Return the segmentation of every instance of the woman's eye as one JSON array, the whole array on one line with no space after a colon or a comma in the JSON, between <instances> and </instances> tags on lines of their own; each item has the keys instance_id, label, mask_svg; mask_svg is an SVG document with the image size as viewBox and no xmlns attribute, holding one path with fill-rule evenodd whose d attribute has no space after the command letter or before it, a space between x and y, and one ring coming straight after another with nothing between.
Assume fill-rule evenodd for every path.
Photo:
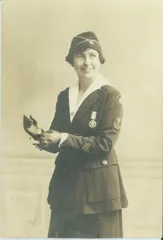
<instances>
[{"instance_id":1,"label":"woman's eye","mask_svg":"<svg viewBox=\"0 0 163 240\"><path fill-rule=\"evenodd\" d=\"M83 56L80 54L75 56L77 57L75 58L81 58Z\"/></svg>"},{"instance_id":2,"label":"woman's eye","mask_svg":"<svg viewBox=\"0 0 163 240\"><path fill-rule=\"evenodd\" d=\"M94 54L91 54L90 57L92 58L96 58L98 56Z\"/></svg>"}]
</instances>

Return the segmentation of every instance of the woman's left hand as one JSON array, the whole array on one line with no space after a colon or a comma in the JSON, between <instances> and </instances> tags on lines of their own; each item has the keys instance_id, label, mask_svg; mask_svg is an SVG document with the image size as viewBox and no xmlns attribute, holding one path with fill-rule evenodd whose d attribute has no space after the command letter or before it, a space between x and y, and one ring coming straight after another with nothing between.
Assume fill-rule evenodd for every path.
<instances>
[{"instance_id":1,"label":"woman's left hand","mask_svg":"<svg viewBox=\"0 0 163 240\"><path fill-rule=\"evenodd\" d=\"M58 145L61 138L61 134L60 133L56 131L51 130L49 131L43 132L40 137L38 142L33 144L35 146L39 149L41 149L39 150L49 148L53 147L56 147Z\"/></svg>"}]
</instances>

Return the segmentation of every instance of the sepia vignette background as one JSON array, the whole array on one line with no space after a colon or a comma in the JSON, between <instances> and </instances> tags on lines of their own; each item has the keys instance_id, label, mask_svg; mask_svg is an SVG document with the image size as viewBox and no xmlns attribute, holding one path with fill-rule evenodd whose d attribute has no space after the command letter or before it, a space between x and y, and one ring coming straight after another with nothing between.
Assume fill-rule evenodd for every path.
<instances>
[{"instance_id":1,"label":"sepia vignette background","mask_svg":"<svg viewBox=\"0 0 163 240\"><path fill-rule=\"evenodd\" d=\"M55 113L56 98L59 92L76 81L77 77L71 66L64 61L72 39L75 35L84 31L94 31L99 39L106 61L101 71L109 80L110 84L116 87L121 92L123 97L124 115L121 133L116 145L117 152L124 182L129 201L129 207L123 211L124 237L129 238L144 237L149 238L161 236L161 203L162 191L161 187L162 167L162 89L163 74L162 70L163 50L163 31L162 27L163 17L163 2L158 0L34 0L2 0L2 84L2 150L1 173L1 189L2 195L0 213L1 219L0 237L47 237L50 211L46 201L48 186L54 167L55 155L37 150L23 130L22 121L24 114L31 115L37 119L43 129L48 129Z\"/></svg>"}]
</instances>

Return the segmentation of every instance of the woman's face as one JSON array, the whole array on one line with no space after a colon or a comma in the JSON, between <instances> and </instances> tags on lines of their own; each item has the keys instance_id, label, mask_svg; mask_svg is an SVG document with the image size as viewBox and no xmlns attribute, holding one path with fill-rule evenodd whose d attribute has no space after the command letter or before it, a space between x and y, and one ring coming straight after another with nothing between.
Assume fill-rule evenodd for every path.
<instances>
[{"instance_id":1,"label":"woman's face","mask_svg":"<svg viewBox=\"0 0 163 240\"><path fill-rule=\"evenodd\" d=\"M80 78L88 78L88 79L92 78L99 72L101 65L101 63L99 59L99 53L97 51L87 48L84 52L78 53L74 55L73 64L73 66L79 77Z\"/></svg>"}]
</instances>

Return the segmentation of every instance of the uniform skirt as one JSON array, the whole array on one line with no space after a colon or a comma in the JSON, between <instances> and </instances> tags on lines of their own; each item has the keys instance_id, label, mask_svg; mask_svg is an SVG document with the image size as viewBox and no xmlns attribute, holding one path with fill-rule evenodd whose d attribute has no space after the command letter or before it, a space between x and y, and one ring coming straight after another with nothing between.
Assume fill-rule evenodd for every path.
<instances>
[{"instance_id":1,"label":"uniform skirt","mask_svg":"<svg viewBox=\"0 0 163 240\"><path fill-rule=\"evenodd\" d=\"M122 223L122 210L114 211L109 212L104 214L92 214L78 215L67 213L69 214L63 213L56 213L53 209L51 212L51 216L49 229L48 238L122 238L123 236Z\"/></svg>"}]
</instances>

